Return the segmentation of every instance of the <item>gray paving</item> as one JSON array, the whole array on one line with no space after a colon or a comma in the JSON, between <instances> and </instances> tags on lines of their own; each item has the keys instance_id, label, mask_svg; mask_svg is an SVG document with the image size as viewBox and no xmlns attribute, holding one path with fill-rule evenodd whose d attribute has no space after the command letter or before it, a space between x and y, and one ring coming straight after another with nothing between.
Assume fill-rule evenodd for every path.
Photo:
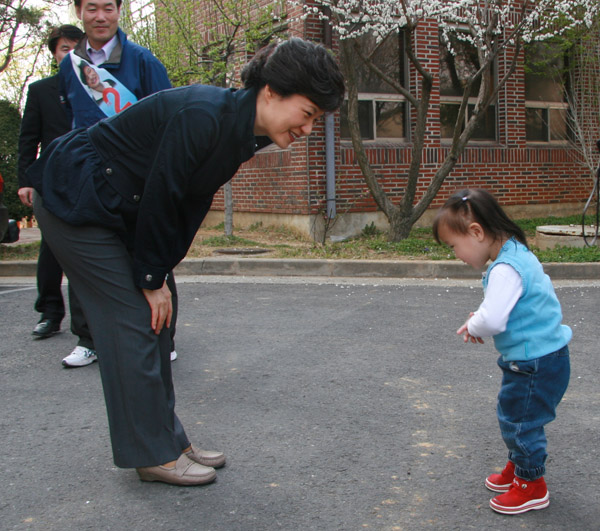
<instances>
[{"instance_id":1,"label":"gray paving","mask_svg":"<svg viewBox=\"0 0 600 531\"><path fill-rule=\"evenodd\" d=\"M179 282L181 310L176 341L180 358L173 364L179 414L192 441L204 447L224 449L230 460L213 485L193 489L140 482L134 472L113 466L97 364L77 370L61 369L60 360L75 344L67 330L48 340L33 341L35 287L31 278L0 278L0 390L0 440L3 450L0 489L0 529L21 530L290 530L549 529L590 530L599 528L598 471L600 440L600 403L597 307L600 293L598 282L558 282L566 322L573 326L571 385L554 421L547 429L550 454L547 477L552 502L547 510L510 517L495 514L487 507L491 495L482 484L486 475L504 464L506 454L495 419L495 400L500 377L492 344L464 345L454 332L482 298L478 282L369 279L186 277Z\"/></svg>"}]
</instances>

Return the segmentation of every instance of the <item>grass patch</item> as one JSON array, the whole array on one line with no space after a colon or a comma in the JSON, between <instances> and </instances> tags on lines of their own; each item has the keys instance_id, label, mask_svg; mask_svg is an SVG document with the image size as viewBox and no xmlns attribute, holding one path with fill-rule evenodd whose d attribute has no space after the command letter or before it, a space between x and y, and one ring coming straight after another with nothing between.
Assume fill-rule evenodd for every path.
<instances>
[{"instance_id":1,"label":"grass patch","mask_svg":"<svg viewBox=\"0 0 600 531\"><path fill-rule=\"evenodd\" d=\"M341 242L328 242L322 245L313 243L307 247L281 249L277 257L288 258L360 259L399 259L450 260L455 259L454 253L449 247L436 243L430 227L414 228L407 239L397 242L389 242L387 235L371 224L365 226L360 236ZM541 262L600 262L600 247L575 248L571 247L563 247L542 251L531 244L535 236L536 227L543 225L571 225L580 226L581 215L558 217L553 216L515 220L524 230L533 251ZM591 225L595 219L590 215L586 220L586 224Z\"/></svg>"},{"instance_id":2,"label":"grass patch","mask_svg":"<svg viewBox=\"0 0 600 531\"><path fill-rule=\"evenodd\" d=\"M272 237L276 237L290 241L307 241L307 237L294 228L282 225L276 226L270 225L265 227L262 222L257 222L248 227L247 231L256 233L258 235L268 235Z\"/></svg>"},{"instance_id":3,"label":"grass patch","mask_svg":"<svg viewBox=\"0 0 600 531\"><path fill-rule=\"evenodd\" d=\"M213 247L221 247L225 248L236 247L256 247L260 245L257 242L243 238L233 235L229 236L223 235L221 236L215 236L209 237L199 242L199 245Z\"/></svg>"},{"instance_id":4,"label":"grass patch","mask_svg":"<svg viewBox=\"0 0 600 531\"><path fill-rule=\"evenodd\" d=\"M386 234L371 224L367 224L359 236L340 242L328 241L324 244L314 242L294 229L282 226L277 227L265 226L259 222L246 229L236 228L233 236L225 236L222 232L224 227L222 223L209 229L194 242L188 254L189 257L205 257L212 256L215 250L223 248L256 248L267 249L272 252L262 256L271 258L324 259L418 260L450 260L455 258L451 249L435 242L430 227L414 228L405 240L398 242L389 242ZM600 247L575 248L571 247L563 247L542 251L532 246L533 251L541 262L600 262ZM533 243L536 227L542 225L580 225L582 216L550 217L515 220L525 232L529 242ZM14 246L0 245L0 260L36 260L39 252L39 242ZM586 224L592 224L595 219L591 216L586 220Z\"/></svg>"},{"instance_id":5,"label":"grass patch","mask_svg":"<svg viewBox=\"0 0 600 531\"><path fill-rule=\"evenodd\" d=\"M33 242L31 243L16 245L4 245L0 244L0 260L5 261L12 260L10 261L29 260L37 260L39 252L40 242Z\"/></svg>"},{"instance_id":6,"label":"grass patch","mask_svg":"<svg viewBox=\"0 0 600 531\"><path fill-rule=\"evenodd\" d=\"M540 250L533 247L533 251L541 262L559 262L563 263L570 262L578 263L593 262L600 262L600 247L587 247L583 248L563 247L561 246L546 250Z\"/></svg>"},{"instance_id":7,"label":"grass patch","mask_svg":"<svg viewBox=\"0 0 600 531\"><path fill-rule=\"evenodd\" d=\"M424 237L418 234L399 242L389 242L383 234L379 233L371 236L361 236L341 242L328 242L324 244L310 242L303 246L279 245L273 247L279 258L305 258L338 259L428 259L436 260L454 258L447 247L435 243L432 236Z\"/></svg>"}]
</instances>

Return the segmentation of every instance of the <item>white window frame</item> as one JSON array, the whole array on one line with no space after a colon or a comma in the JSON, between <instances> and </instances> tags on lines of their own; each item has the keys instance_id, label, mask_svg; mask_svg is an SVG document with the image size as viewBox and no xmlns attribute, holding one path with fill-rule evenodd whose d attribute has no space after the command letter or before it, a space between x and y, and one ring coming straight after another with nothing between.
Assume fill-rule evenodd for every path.
<instances>
[{"instance_id":1,"label":"white window frame","mask_svg":"<svg viewBox=\"0 0 600 531\"><path fill-rule=\"evenodd\" d=\"M372 138L362 140L365 142L371 142L371 143L384 141L391 142L406 143L407 139L406 130L407 132L407 111L406 98L401 94L371 93L358 93L358 102L370 102L373 119L371 125ZM404 103L404 136L402 137L385 137L377 135L376 108L376 103L378 102ZM341 141L351 141L350 137L341 137Z\"/></svg>"},{"instance_id":2,"label":"white window frame","mask_svg":"<svg viewBox=\"0 0 600 531\"><path fill-rule=\"evenodd\" d=\"M532 100L525 100L525 109L543 109L548 111L547 114L548 121L544 124L546 129L546 140L532 140L526 139L527 144L550 145L557 145L557 146L569 144L569 122L568 124L570 108L568 102L564 101ZM564 110L567 130L567 137L563 139L551 139L551 132L552 128L551 119L551 110ZM525 76L524 81L525 85L527 82L527 76ZM527 87L525 86L525 92L527 91ZM527 50L525 50L525 54L527 54ZM568 87L562 87L568 89Z\"/></svg>"},{"instance_id":3,"label":"white window frame","mask_svg":"<svg viewBox=\"0 0 600 531\"><path fill-rule=\"evenodd\" d=\"M552 125L551 122L551 110L562 110L566 111L567 129L567 135L568 133L568 122L569 104L566 102L555 102L543 101L527 100L525 103L525 109L544 109L548 111L547 116L549 121L545 124L546 132L546 140L526 140L527 144L560 145L566 145L570 143L568 137L563 139L550 139Z\"/></svg>"},{"instance_id":4,"label":"white window frame","mask_svg":"<svg viewBox=\"0 0 600 531\"><path fill-rule=\"evenodd\" d=\"M470 143L491 144L497 144L499 136L498 111L498 98L491 104L495 109L494 139L476 138L472 137L469 141ZM440 106L444 104L453 104L457 101L459 105L462 101L462 96L448 96L442 95L440 89L440 100L439 102ZM497 65L495 62L492 67L492 71L491 75L494 89L497 82ZM440 120L440 142L443 144L451 143L452 137L445 137L441 136L442 125ZM474 106L477 101L477 97L469 97L467 101L468 105ZM465 114L465 121L464 126L465 128L469 117L469 110L467 107L467 111ZM457 26L457 31L467 31L466 27ZM440 69L442 62L440 56Z\"/></svg>"},{"instance_id":5,"label":"white window frame","mask_svg":"<svg viewBox=\"0 0 600 531\"><path fill-rule=\"evenodd\" d=\"M497 108L498 110L497 102L495 102L489 106L493 107L495 112L495 117L494 130L495 128L494 138L477 138L473 137L468 141L471 143L496 144L498 141L498 117ZM459 107L463 97L451 96L446 96L442 97L440 94L440 106L446 104L455 104ZM464 122L463 127L466 127L470 114L469 106L475 106L477 99L476 97L469 97L468 102L467 111L464 116ZM453 137L443 137L441 131L443 129L440 121L440 137L441 143L450 143Z\"/></svg>"}]
</instances>

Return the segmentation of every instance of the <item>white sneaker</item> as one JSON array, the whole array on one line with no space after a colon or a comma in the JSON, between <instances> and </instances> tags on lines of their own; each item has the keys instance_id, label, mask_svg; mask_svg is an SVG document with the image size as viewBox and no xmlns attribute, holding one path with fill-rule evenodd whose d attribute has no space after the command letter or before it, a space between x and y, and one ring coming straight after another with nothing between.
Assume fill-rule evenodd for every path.
<instances>
[{"instance_id":1,"label":"white sneaker","mask_svg":"<svg viewBox=\"0 0 600 531\"><path fill-rule=\"evenodd\" d=\"M62 360L62 364L66 367L80 367L85 366L91 364L97 360L97 358L95 350L90 349L80 346L76 346L74 350L66 357Z\"/></svg>"},{"instance_id":2,"label":"white sneaker","mask_svg":"<svg viewBox=\"0 0 600 531\"><path fill-rule=\"evenodd\" d=\"M174 349L170 354L170 360L171 362L176 360L177 358L177 353Z\"/></svg>"}]
</instances>

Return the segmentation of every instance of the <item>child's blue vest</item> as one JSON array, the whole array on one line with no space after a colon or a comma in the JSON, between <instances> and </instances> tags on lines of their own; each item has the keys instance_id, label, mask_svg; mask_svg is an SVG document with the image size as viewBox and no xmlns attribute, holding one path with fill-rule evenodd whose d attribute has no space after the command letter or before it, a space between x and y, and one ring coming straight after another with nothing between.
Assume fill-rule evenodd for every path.
<instances>
[{"instance_id":1,"label":"child's blue vest","mask_svg":"<svg viewBox=\"0 0 600 531\"><path fill-rule=\"evenodd\" d=\"M561 324L562 320L561 308L550 279L544 272L541 264L535 256L526 246L511 238L503 246L496 259L488 268L483 278L483 286L485 291L491 270L499 263L506 263L513 267L521 277L523 292L510 314L505 331L494 336L495 345L505 361L520 361L538 358L559 350L569 342L572 336L572 331L568 326Z\"/></svg>"}]
</instances>

